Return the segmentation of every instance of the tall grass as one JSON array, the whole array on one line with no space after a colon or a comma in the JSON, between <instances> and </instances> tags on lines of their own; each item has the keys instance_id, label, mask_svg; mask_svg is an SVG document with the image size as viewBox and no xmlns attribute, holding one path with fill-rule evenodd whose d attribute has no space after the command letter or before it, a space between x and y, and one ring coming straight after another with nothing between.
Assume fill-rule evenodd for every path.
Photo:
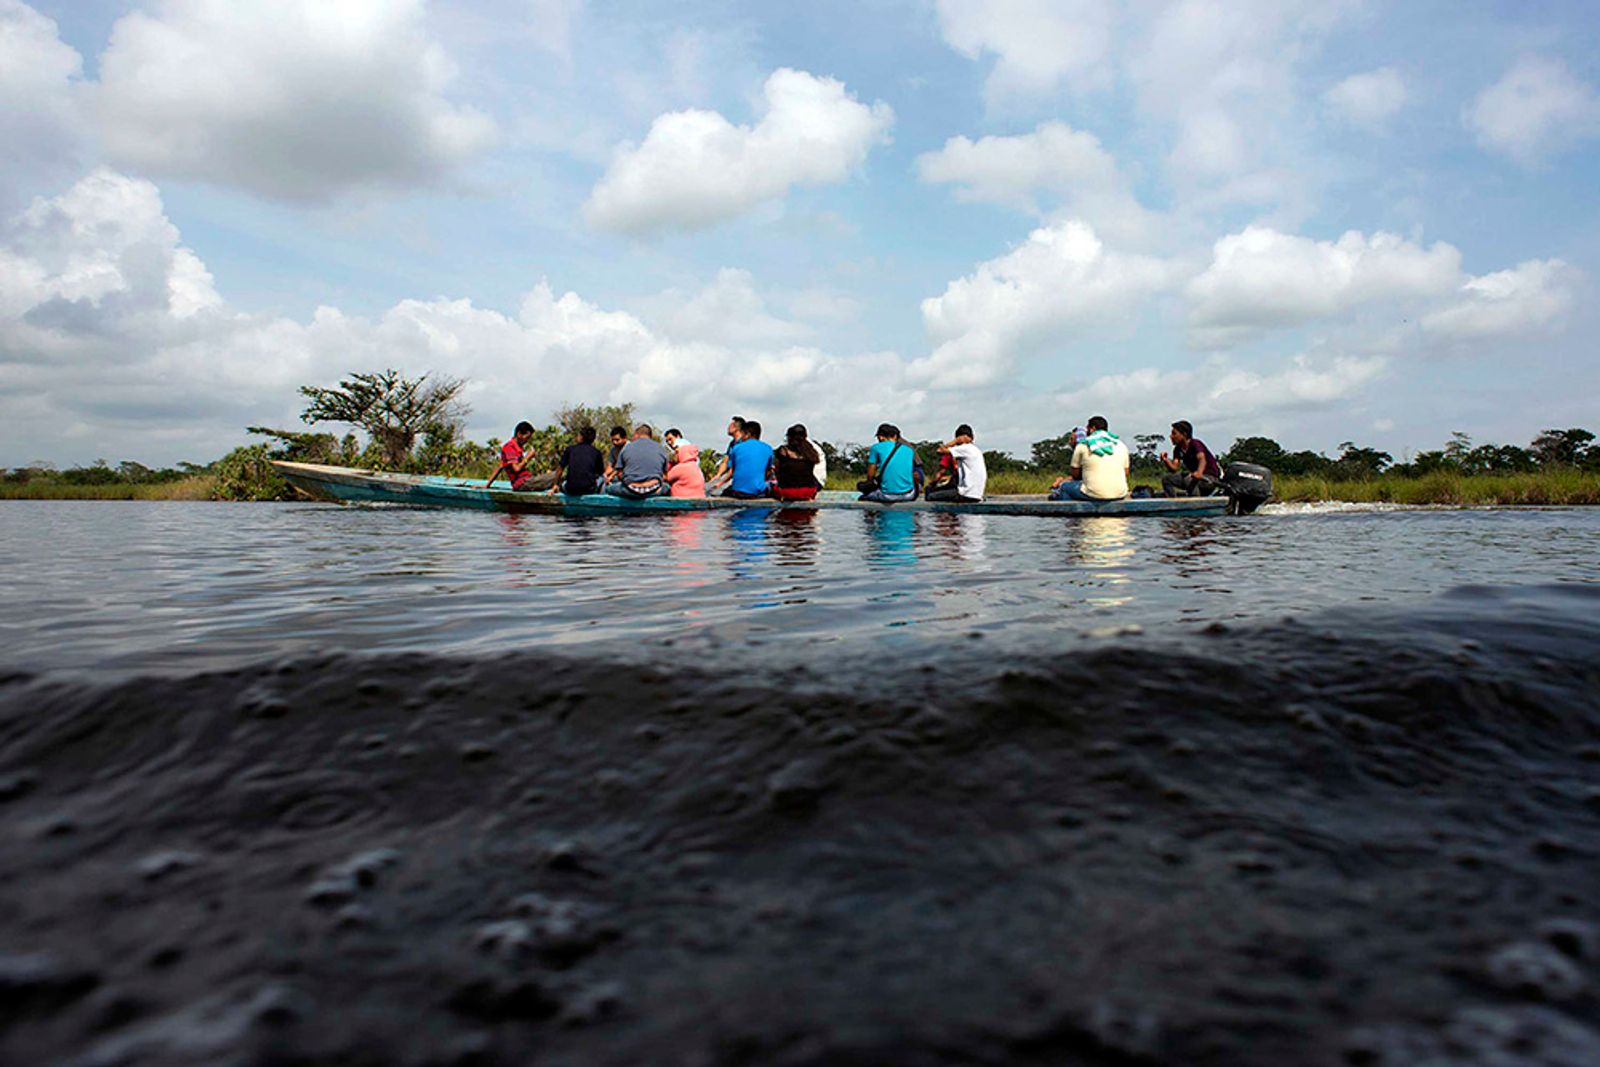
<instances>
[{"instance_id":1,"label":"tall grass","mask_svg":"<svg viewBox=\"0 0 1600 1067\"><path fill-rule=\"evenodd\" d=\"M1551 470L1531 473L1463 475L1458 473L1436 472L1417 477L1387 475L1359 481L1332 480L1319 477L1276 477L1275 482L1276 499L1287 501L1328 501L1467 506L1498 505L1537 505L1552 506L1600 504L1600 473L1571 470Z\"/></svg>"},{"instance_id":2,"label":"tall grass","mask_svg":"<svg viewBox=\"0 0 1600 1067\"><path fill-rule=\"evenodd\" d=\"M77 485L46 479L34 479L24 483L0 483L0 500L32 500L55 499L90 500L206 500L212 497L216 478L208 475L198 475L175 481L151 484L126 484Z\"/></svg>"}]
</instances>

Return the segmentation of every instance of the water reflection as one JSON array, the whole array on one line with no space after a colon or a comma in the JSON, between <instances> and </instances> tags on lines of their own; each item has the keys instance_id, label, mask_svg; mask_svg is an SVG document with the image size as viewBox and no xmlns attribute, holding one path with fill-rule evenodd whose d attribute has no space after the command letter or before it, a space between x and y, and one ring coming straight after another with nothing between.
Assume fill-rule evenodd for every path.
<instances>
[{"instance_id":1,"label":"water reflection","mask_svg":"<svg viewBox=\"0 0 1600 1067\"><path fill-rule=\"evenodd\" d=\"M1176 565L1180 574L1189 575L1205 569L1204 564L1217 545L1218 533L1215 523L1207 518L1189 518L1164 519L1165 535L1162 544L1161 558L1165 561Z\"/></svg>"},{"instance_id":2,"label":"water reflection","mask_svg":"<svg viewBox=\"0 0 1600 1067\"><path fill-rule=\"evenodd\" d=\"M771 515L770 534L780 565L809 567L817 565L820 541L817 523L819 512L813 509L784 508L774 511Z\"/></svg>"},{"instance_id":3,"label":"water reflection","mask_svg":"<svg viewBox=\"0 0 1600 1067\"><path fill-rule=\"evenodd\" d=\"M901 566L914 565L917 561L914 540L917 516L914 512L885 509L863 513L868 539L867 557L869 564L880 566Z\"/></svg>"},{"instance_id":4,"label":"water reflection","mask_svg":"<svg viewBox=\"0 0 1600 1067\"><path fill-rule=\"evenodd\" d=\"M688 580L691 586L704 585L711 577L711 568L707 557L706 536L707 524L713 517L707 513L683 512L663 517L665 527L663 538L674 570Z\"/></svg>"},{"instance_id":5,"label":"water reflection","mask_svg":"<svg viewBox=\"0 0 1600 1067\"><path fill-rule=\"evenodd\" d=\"M988 517L980 514L963 514L947 512L936 512L928 516L932 521L932 528L937 535L936 545L944 556L963 562L980 562L986 558Z\"/></svg>"},{"instance_id":6,"label":"water reflection","mask_svg":"<svg viewBox=\"0 0 1600 1067\"><path fill-rule=\"evenodd\" d=\"M515 513L496 514L500 531L503 551L500 556L506 583L515 588L525 588L534 584L536 575L531 563L532 557L531 549L536 538L535 527L526 521L527 516Z\"/></svg>"},{"instance_id":7,"label":"water reflection","mask_svg":"<svg viewBox=\"0 0 1600 1067\"><path fill-rule=\"evenodd\" d=\"M1069 558L1085 569L1096 585L1109 588L1085 599L1089 605L1102 608L1118 607L1132 602L1132 566L1136 553L1136 534L1131 524L1138 520L1106 516L1086 518L1076 521L1075 536L1070 543Z\"/></svg>"}]
</instances>

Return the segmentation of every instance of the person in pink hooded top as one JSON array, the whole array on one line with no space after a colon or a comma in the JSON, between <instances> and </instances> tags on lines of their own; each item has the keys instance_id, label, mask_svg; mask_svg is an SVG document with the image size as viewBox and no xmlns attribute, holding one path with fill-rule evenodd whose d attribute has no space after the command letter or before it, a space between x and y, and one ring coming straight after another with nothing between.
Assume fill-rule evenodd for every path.
<instances>
[{"instance_id":1,"label":"person in pink hooded top","mask_svg":"<svg viewBox=\"0 0 1600 1067\"><path fill-rule=\"evenodd\" d=\"M705 478L699 464L699 450L695 445L684 442L677 446L674 461L666 473L666 480L670 487L670 496L682 498L706 498ZM681 439L681 434L673 439Z\"/></svg>"}]
</instances>

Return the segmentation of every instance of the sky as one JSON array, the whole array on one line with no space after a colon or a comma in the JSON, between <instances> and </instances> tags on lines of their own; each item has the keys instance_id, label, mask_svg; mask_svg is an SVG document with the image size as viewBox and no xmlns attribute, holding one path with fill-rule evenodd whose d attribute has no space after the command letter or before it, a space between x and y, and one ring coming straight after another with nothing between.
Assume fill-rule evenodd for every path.
<instances>
[{"instance_id":1,"label":"sky","mask_svg":"<svg viewBox=\"0 0 1600 1067\"><path fill-rule=\"evenodd\" d=\"M1595 280L1600 271L1600 22L1592 3L1407 0L816 0L803 4L554 0L68 0L0 1L0 467L131 459L153 465L209 460L248 440L247 424L299 428L300 388L386 367L465 378L472 437L506 436L519 418L542 424L563 404L633 401L641 415L711 443L733 413L834 441L865 441L885 419L923 440L971 423L982 446L1018 451L1101 413L1127 437L1187 419L1217 448L1250 434L1332 453L1347 439L1404 457L1462 430L1479 442L1525 443L1545 427L1600 426Z\"/></svg>"}]
</instances>

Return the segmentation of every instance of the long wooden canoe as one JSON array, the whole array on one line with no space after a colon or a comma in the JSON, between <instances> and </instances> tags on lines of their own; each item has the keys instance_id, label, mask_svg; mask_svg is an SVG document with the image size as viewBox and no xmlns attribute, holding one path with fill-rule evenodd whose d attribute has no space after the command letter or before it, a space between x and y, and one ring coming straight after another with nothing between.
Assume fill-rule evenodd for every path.
<instances>
[{"instance_id":1,"label":"long wooden canoe","mask_svg":"<svg viewBox=\"0 0 1600 1067\"><path fill-rule=\"evenodd\" d=\"M696 499L664 497L632 500L606 495L569 496L553 493L511 491L508 487L484 488L481 480L368 471L359 469L273 460L273 465L294 488L311 497L345 503L363 503L561 514L613 514L621 512L670 512L761 508L883 510L1055 516L1136 515L1188 516L1224 514L1228 503L1225 497L1127 499L1100 503L1052 501L1042 497L995 497L976 503L933 503L922 501L888 504L860 501L854 492L824 491L813 501L741 500L717 497Z\"/></svg>"}]
</instances>

